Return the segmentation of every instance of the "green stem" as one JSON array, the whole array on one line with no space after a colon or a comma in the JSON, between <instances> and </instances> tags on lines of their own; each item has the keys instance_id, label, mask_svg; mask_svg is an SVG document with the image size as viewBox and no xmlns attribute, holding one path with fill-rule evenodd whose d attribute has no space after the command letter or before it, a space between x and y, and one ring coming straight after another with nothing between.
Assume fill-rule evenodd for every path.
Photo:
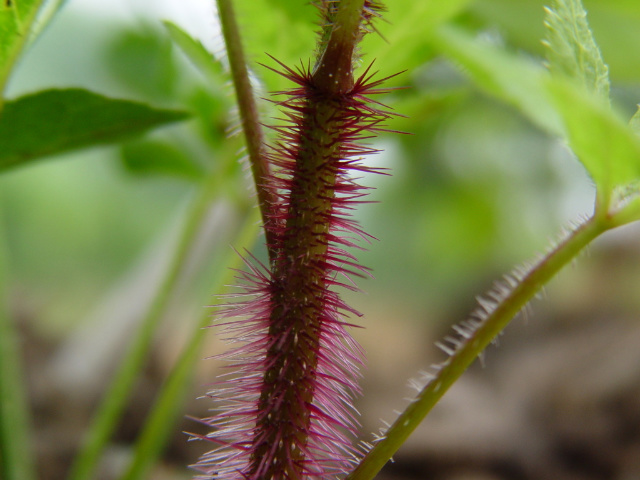
<instances>
[{"instance_id":1,"label":"green stem","mask_svg":"<svg viewBox=\"0 0 640 480\"><path fill-rule=\"evenodd\" d=\"M609 214L605 220L609 222L612 229L621 226L640 220L640 197L635 197L630 199L623 205L618 207L614 212Z\"/></svg>"},{"instance_id":2,"label":"green stem","mask_svg":"<svg viewBox=\"0 0 640 480\"><path fill-rule=\"evenodd\" d=\"M276 202L267 186L270 180L270 168L265 156L264 148L264 137L250 80L239 30L235 17L232 0L217 0L218 13L225 42L233 81L250 163L256 188L259 206L263 222L267 246L270 260L274 261L275 253L272 247L274 243L271 230L269 227L271 220L269 216L270 206Z\"/></svg>"},{"instance_id":3,"label":"green stem","mask_svg":"<svg viewBox=\"0 0 640 480\"><path fill-rule=\"evenodd\" d=\"M0 229L0 478L8 480L30 480L36 478L34 456L31 448L29 403L25 385L19 335L7 310L8 296L5 273L7 268L3 229ZM26 45L33 37L31 30L43 0L31 0L22 2L8 2L0 8L0 114L3 108L5 88L12 70L18 57ZM0 227L3 220L0 216Z\"/></svg>"},{"instance_id":4,"label":"green stem","mask_svg":"<svg viewBox=\"0 0 640 480\"><path fill-rule=\"evenodd\" d=\"M360 29L364 0L341 0L335 18L335 23L323 52L320 53L316 68L313 73L314 85L320 89L335 94L343 94L349 92L353 87L353 56L356 45L361 36Z\"/></svg>"},{"instance_id":5,"label":"green stem","mask_svg":"<svg viewBox=\"0 0 640 480\"><path fill-rule=\"evenodd\" d=\"M0 478L7 480L31 480L36 478L34 457L31 444L29 403L24 382L25 377L22 362L22 354L20 346L20 337L7 310L8 296L5 273L7 269L6 252L4 241L3 230L0 228ZM0 226L2 226L2 219L0 215Z\"/></svg>"},{"instance_id":6,"label":"green stem","mask_svg":"<svg viewBox=\"0 0 640 480\"><path fill-rule=\"evenodd\" d=\"M14 1L7 5L0 6L0 93L1 91L0 101L4 100L4 91L15 62L26 45L33 40L33 28L38 12L42 5L44 0L24 0L20 1Z\"/></svg>"},{"instance_id":7,"label":"green stem","mask_svg":"<svg viewBox=\"0 0 640 480\"><path fill-rule=\"evenodd\" d=\"M167 379L164 383L152 410L138 439L135 449L134 459L122 480L135 480L147 478L149 471L160 455L174 426L176 420L180 415L182 405L189 391L187 387L194 374L194 366L201 357L201 346L205 336L205 327L211 324L212 316L210 309L206 309L199 321ZM217 274L211 291L222 291L223 287L231 283L236 273L235 269L241 267L242 259L237 253L229 249L225 251L223 262L216 269ZM256 215L247 214L241 231L233 243L241 247L248 248L255 242L258 227Z\"/></svg>"},{"instance_id":8,"label":"green stem","mask_svg":"<svg viewBox=\"0 0 640 480\"><path fill-rule=\"evenodd\" d=\"M87 434L84 445L72 468L70 476L70 480L84 480L91 477L96 468L102 451L116 427L127 401L130 392L148 356L154 334L170 299L171 294L177 283L202 226L213 200L219 191L220 180L215 176L211 176L203 186L188 215L184 229L174 254L167 274L155 297L153 302L116 374L108 391L96 414L91 428Z\"/></svg>"},{"instance_id":9,"label":"green stem","mask_svg":"<svg viewBox=\"0 0 640 480\"><path fill-rule=\"evenodd\" d=\"M563 241L537 262L488 314L486 318L466 341L460 345L450 357L443 363L434 378L427 384L410 405L389 428L383 438L377 442L346 480L371 480L395 453L443 395L475 359L506 326L511 320L558 271L578 255L583 248L611 226L594 217L578 227Z\"/></svg>"}]
</instances>

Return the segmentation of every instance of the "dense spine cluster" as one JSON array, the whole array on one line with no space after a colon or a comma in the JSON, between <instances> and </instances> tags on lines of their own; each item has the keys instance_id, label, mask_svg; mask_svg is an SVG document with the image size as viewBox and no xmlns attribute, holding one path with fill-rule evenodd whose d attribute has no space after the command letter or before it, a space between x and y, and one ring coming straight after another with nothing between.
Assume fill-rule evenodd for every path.
<instances>
[{"instance_id":1,"label":"dense spine cluster","mask_svg":"<svg viewBox=\"0 0 640 480\"><path fill-rule=\"evenodd\" d=\"M266 156L275 171L267 186L274 201L269 207L269 249L274 254L269 268L248 262L248 271L241 273L243 292L249 297L246 302L229 305L222 313L228 339L239 345L224 355L234 370L211 395L221 401L221 410L207 421L214 429L206 438L219 445L195 466L209 478L267 480L335 478L350 471L356 454L352 439L358 429L352 397L359 392L357 380L363 352L347 331L346 316L359 313L343 303L335 287L355 289L350 277L367 273L348 250L355 246L358 238L368 237L348 214L366 193L366 188L356 184L358 174L377 171L360 163L362 158L377 151L361 143L383 128L381 123L391 115L383 106L367 97L388 91L379 87L383 80L373 81L368 68L357 80L352 77L352 45L348 55L347 72L328 73L321 59L313 71L304 67L292 69L278 62L283 75L296 85L291 90L277 93L277 102L285 116L284 123L273 128L279 137Z\"/></svg>"}]
</instances>

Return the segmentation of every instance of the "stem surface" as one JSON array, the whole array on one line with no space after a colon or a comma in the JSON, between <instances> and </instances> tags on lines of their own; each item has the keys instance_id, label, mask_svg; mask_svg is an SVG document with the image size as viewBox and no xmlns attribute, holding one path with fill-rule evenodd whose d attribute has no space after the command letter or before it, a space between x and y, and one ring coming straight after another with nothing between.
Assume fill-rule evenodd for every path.
<instances>
[{"instance_id":1,"label":"stem surface","mask_svg":"<svg viewBox=\"0 0 640 480\"><path fill-rule=\"evenodd\" d=\"M444 394L471 364L475 359L540 290L559 270L576 257L584 247L610 227L594 217L579 226L529 269L518 282L487 315L464 342L459 345L448 359L438 366L438 371L408 407L388 429L383 438L378 441L346 480L371 480L396 452Z\"/></svg>"},{"instance_id":2,"label":"stem surface","mask_svg":"<svg viewBox=\"0 0 640 480\"><path fill-rule=\"evenodd\" d=\"M239 30L236 20L232 0L217 0L218 12L226 47L235 91L248 153L257 194L259 206L264 227L266 242L270 260L274 260L276 254L273 250L274 240L270 229L271 218L269 214L270 208L275 202L271 191L268 187L270 176L270 168L265 156L264 147L264 137L252 88Z\"/></svg>"}]
</instances>

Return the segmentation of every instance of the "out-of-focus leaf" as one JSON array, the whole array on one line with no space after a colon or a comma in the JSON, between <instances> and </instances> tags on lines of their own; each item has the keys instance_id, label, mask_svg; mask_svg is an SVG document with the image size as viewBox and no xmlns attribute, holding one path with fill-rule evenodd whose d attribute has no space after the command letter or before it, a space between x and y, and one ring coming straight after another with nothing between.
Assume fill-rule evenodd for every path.
<instances>
[{"instance_id":1,"label":"out-of-focus leaf","mask_svg":"<svg viewBox=\"0 0 640 480\"><path fill-rule=\"evenodd\" d=\"M445 2L438 0L396 0L386 3L387 11L383 13L382 18L375 21L373 26L380 32L366 35L360 51L365 52L364 63L368 64L375 59L377 69L381 69L384 75L391 74L426 63L432 57L425 38L431 30L464 10L471 0L450 0ZM313 63L313 53L320 27L313 28L314 24L318 25L317 9L296 0L279 1L275 0L242 0L237 3L239 23L243 29L243 39L249 59L276 67L275 63L266 57L265 52L276 56L279 60L288 65ZM268 90L281 90L288 87L288 81L275 73L257 66L254 71L264 80ZM389 84L403 80L395 78Z\"/></svg>"},{"instance_id":2,"label":"out-of-focus leaf","mask_svg":"<svg viewBox=\"0 0 640 480\"><path fill-rule=\"evenodd\" d=\"M445 53L465 70L480 87L495 96L515 106L528 118L548 132L565 138L596 184L602 198L609 198L615 187L627 184L640 177L640 143L621 119L612 112L607 102L588 91L578 83L565 81L561 78L549 76L542 68L532 62L481 42L453 27L438 29L433 38L435 48Z\"/></svg>"},{"instance_id":3,"label":"out-of-focus leaf","mask_svg":"<svg viewBox=\"0 0 640 480\"><path fill-rule=\"evenodd\" d=\"M547 37L545 44L549 47L547 56L549 68L552 73L565 75L582 83L590 90L597 92L605 98L609 98L610 84L608 74L608 68L605 64L598 46L595 41L587 20L587 15L580 0L555 0L552 8L546 7L545 25L547 29Z\"/></svg>"},{"instance_id":4,"label":"out-of-focus leaf","mask_svg":"<svg viewBox=\"0 0 640 480\"><path fill-rule=\"evenodd\" d=\"M637 50L640 46L640 2L633 0L582 0L589 15L589 22L610 70L610 75L613 81L635 82L640 75L640 55ZM497 28L514 47L544 56L543 48L540 39L544 36L543 21L544 14L543 5L551 3L538 0L476 0L468 9L487 26ZM637 54L629 54L632 49L636 49Z\"/></svg>"},{"instance_id":5,"label":"out-of-focus leaf","mask_svg":"<svg viewBox=\"0 0 640 480\"><path fill-rule=\"evenodd\" d=\"M128 29L120 32L109 46L106 57L108 62L110 71L114 73L117 79L138 95L151 101L161 101L174 98L177 82L178 71L176 67L172 53L172 45L168 38L159 30L143 25L134 29Z\"/></svg>"},{"instance_id":6,"label":"out-of-focus leaf","mask_svg":"<svg viewBox=\"0 0 640 480\"><path fill-rule=\"evenodd\" d=\"M548 88L553 97L554 102L564 121L570 146L578 158L588 171L603 198L609 198L615 187L622 186L640 178L640 140L618 115L613 112L606 101L574 83L551 77L547 82Z\"/></svg>"},{"instance_id":7,"label":"out-of-focus leaf","mask_svg":"<svg viewBox=\"0 0 640 480\"><path fill-rule=\"evenodd\" d=\"M430 37L434 48L445 53L456 63L463 67L464 71L471 76L475 83L487 92L514 106L534 123L545 131L557 135L563 135L562 123L551 103L543 81L547 74L540 66L527 59L508 53L493 46L483 43L454 27L441 27Z\"/></svg>"},{"instance_id":8,"label":"out-of-focus leaf","mask_svg":"<svg viewBox=\"0 0 640 480\"><path fill-rule=\"evenodd\" d=\"M229 95L225 95L222 90L213 91L206 86L202 86L193 90L191 94L186 100L189 111L200 120L196 125L204 139L211 142L210 145L214 150L220 147L221 143L228 139L228 114L231 104Z\"/></svg>"},{"instance_id":9,"label":"out-of-focus leaf","mask_svg":"<svg viewBox=\"0 0 640 480\"><path fill-rule=\"evenodd\" d=\"M610 70L610 74L615 81L635 82L640 75L640 14L640 2L636 2L624 0L591 0L584 3L589 15L589 20L591 27L594 32L601 50Z\"/></svg>"},{"instance_id":10,"label":"out-of-focus leaf","mask_svg":"<svg viewBox=\"0 0 640 480\"><path fill-rule=\"evenodd\" d=\"M294 63L300 60L306 61L315 46L316 36L314 26L319 22L318 11L310 2L300 2L296 0L240 0L236 2L238 19L243 35L243 42L249 58L262 62L266 59L265 52L277 56L284 63ZM273 50L264 52L268 48Z\"/></svg>"},{"instance_id":11,"label":"out-of-focus leaf","mask_svg":"<svg viewBox=\"0 0 640 480\"><path fill-rule=\"evenodd\" d=\"M24 164L39 158L79 148L116 142L165 124L182 120L189 116L186 112L174 110L161 110L136 102L113 99L81 89L54 90L40 92L7 102L0 120L0 170Z\"/></svg>"},{"instance_id":12,"label":"out-of-focus leaf","mask_svg":"<svg viewBox=\"0 0 640 480\"><path fill-rule=\"evenodd\" d=\"M28 40L30 31L35 18L43 0L3 0L0 4L0 91L2 91L15 61L20 51Z\"/></svg>"},{"instance_id":13,"label":"out-of-focus leaf","mask_svg":"<svg viewBox=\"0 0 640 480\"><path fill-rule=\"evenodd\" d=\"M539 0L519 0L515 2L511 0L477 0L470 5L469 12L479 28L483 30L499 31L511 46L544 56L544 49L540 40L544 37L545 33L543 22L544 18L543 2Z\"/></svg>"},{"instance_id":14,"label":"out-of-focus leaf","mask_svg":"<svg viewBox=\"0 0 640 480\"><path fill-rule=\"evenodd\" d=\"M165 20L164 24L171 38L174 42L193 64L210 82L217 83L221 83L221 78L223 71L222 66L204 46L201 42L195 39L177 25Z\"/></svg>"},{"instance_id":15,"label":"out-of-focus leaf","mask_svg":"<svg viewBox=\"0 0 640 480\"><path fill-rule=\"evenodd\" d=\"M277 9L291 21L296 22L301 22L309 24L318 20L318 11L314 8L308 8L311 6L312 2L301 4L300 0L266 0L264 3L265 7L272 9ZM305 9L301 8L301 5L304 5Z\"/></svg>"},{"instance_id":16,"label":"out-of-focus leaf","mask_svg":"<svg viewBox=\"0 0 640 480\"><path fill-rule=\"evenodd\" d=\"M375 33L367 35L364 40L362 50L367 53L366 64L375 59L377 68L384 68L385 74L391 74L405 70L410 70L429 61L433 54L428 42L429 34L436 28L463 11L472 2L468 0L451 0L447 1L433 0L399 0L391 2L386 2L387 12L373 25L380 31L381 35Z\"/></svg>"},{"instance_id":17,"label":"out-of-focus leaf","mask_svg":"<svg viewBox=\"0 0 640 480\"><path fill-rule=\"evenodd\" d=\"M242 35L242 41L249 66L264 83L268 91L277 91L292 87L288 80L258 64L260 63L279 68L266 54L270 54L289 66L302 61L305 65L312 60L316 37L314 26L317 22L317 10L308 2L298 2L294 0L281 1L277 0L238 0L234 5Z\"/></svg>"},{"instance_id":18,"label":"out-of-focus leaf","mask_svg":"<svg viewBox=\"0 0 640 480\"><path fill-rule=\"evenodd\" d=\"M192 180L198 180L202 178L204 174L204 170L198 165L197 165L172 144L156 140L141 140L124 144L121 151L121 159L126 169L133 174L143 176L160 174Z\"/></svg>"}]
</instances>

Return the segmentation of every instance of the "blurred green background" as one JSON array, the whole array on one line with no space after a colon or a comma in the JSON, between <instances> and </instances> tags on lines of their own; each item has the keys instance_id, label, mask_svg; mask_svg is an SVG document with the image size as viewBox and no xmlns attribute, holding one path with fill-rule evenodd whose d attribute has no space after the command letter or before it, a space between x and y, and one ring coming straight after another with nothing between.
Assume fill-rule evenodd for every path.
<instances>
[{"instance_id":1,"label":"blurred green background","mask_svg":"<svg viewBox=\"0 0 640 480\"><path fill-rule=\"evenodd\" d=\"M120 146L103 147L43 160L0 175L0 203L9 254L11 309L24 331L29 372L41 456L52 465L42 478L61 478L80 432L135 324L157 282L184 211L207 172L218 172L224 187L212 213L210 229L191 278L185 280L167 317L143 382L114 444L114 458L124 455L147 406L204 305L215 303L214 292L208 290L219 252L232 249L237 227L254 196L240 158L241 140L226 138L235 125L232 90L222 69L206 77L175 46L160 19L173 20L213 50L220 48L213 7L205 2L128 2L105 9L97 2L71 0L21 61L8 89L10 98L45 87L81 86L114 97L142 100L157 106L186 109L194 114L191 121L164 128ZM390 169L391 176L366 177L362 182L376 187L370 198L380 203L366 204L355 214L367 231L378 238L359 256L376 277L358 282L365 294L348 294L352 305L363 312L367 333L358 333L372 360L365 376L365 395L401 399L405 380L438 355L431 343L474 308L474 297L489 288L492 281L545 248L566 223L592 210L594 190L583 169L559 141L543 133L512 109L479 91L456 66L430 49L421 36L420 1L388 1L388 22L377 25L387 41L373 35L362 46L364 64L374 61L382 77L406 69L389 83L404 87L381 100L400 114L388 127L410 135L383 134L375 141L384 151L369 162ZM288 64L306 62L313 50L315 10L300 0L239 1L239 15L260 96L287 87L284 81L257 63L273 64L265 52ZM585 0L593 30L611 70L614 102L630 118L640 97L640 2L633 0ZM470 2L454 20L482 39L542 63L544 54L543 0L480 0ZM637 227L634 236L624 234L595 248L589 266L563 277L549 305L581 304L592 301L589 278L628 264L611 260L621 248L638 260ZM605 288L611 296L597 297L617 312L639 312L632 279L621 287ZM183 465L196 459L199 451L187 443L177 426L169 472L159 471L155 475L185 475ZM364 406L366 428L375 428L378 414L390 421L392 406ZM191 399L203 394L213 370L206 364L195 384ZM191 403L185 414L200 416L209 406L203 401ZM611 278L633 279L640 268L639 262ZM265 102L262 108L265 122L278 114ZM214 339L202 356L219 353ZM69 429L67 440L58 441L65 427ZM61 412L74 404L80 413ZM84 371L65 368L86 363ZM102 365L98 372L87 368L94 363ZM597 263L601 251L609 262ZM265 257L258 244L255 255ZM111 347L100 352L101 342Z\"/></svg>"}]
</instances>

